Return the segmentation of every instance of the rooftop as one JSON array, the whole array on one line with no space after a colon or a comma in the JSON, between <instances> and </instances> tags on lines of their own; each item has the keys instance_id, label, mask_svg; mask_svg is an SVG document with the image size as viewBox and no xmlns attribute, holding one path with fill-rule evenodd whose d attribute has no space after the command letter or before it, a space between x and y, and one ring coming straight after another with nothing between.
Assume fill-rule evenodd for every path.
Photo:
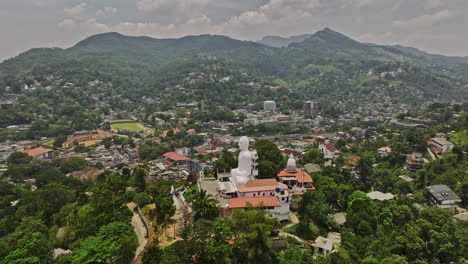
<instances>
[{"instance_id":1,"label":"rooftop","mask_svg":"<svg viewBox=\"0 0 468 264\"><path fill-rule=\"evenodd\" d=\"M431 194L433 196L438 200L440 201L447 200L460 200L460 197L451 190L448 186L444 185L433 185L431 186L427 186L426 188Z\"/></svg>"},{"instance_id":2,"label":"rooftop","mask_svg":"<svg viewBox=\"0 0 468 264\"><path fill-rule=\"evenodd\" d=\"M313 181L310 175L305 171L301 168L297 168L297 172L289 172L285 170L280 171L277 175L279 177L296 177L297 182L303 183L301 182L308 183L313 183Z\"/></svg>"},{"instance_id":3,"label":"rooftop","mask_svg":"<svg viewBox=\"0 0 468 264\"><path fill-rule=\"evenodd\" d=\"M326 149L331 152L338 152L338 151L333 145L328 143L325 143L323 144Z\"/></svg>"},{"instance_id":4,"label":"rooftop","mask_svg":"<svg viewBox=\"0 0 468 264\"><path fill-rule=\"evenodd\" d=\"M23 152L27 154L27 155L32 157L47 153L53 151L52 149L42 148L44 147L37 147L39 148L29 149L25 149Z\"/></svg>"},{"instance_id":5,"label":"rooftop","mask_svg":"<svg viewBox=\"0 0 468 264\"><path fill-rule=\"evenodd\" d=\"M397 176L399 177L399 178L407 182L412 182L414 179L408 176L404 175Z\"/></svg>"},{"instance_id":6,"label":"rooftop","mask_svg":"<svg viewBox=\"0 0 468 264\"><path fill-rule=\"evenodd\" d=\"M257 180L250 180L248 181L244 184L239 184L237 185L238 191L242 193L245 192L249 192L268 191L272 191L276 190L276 188L280 187L287 190L287 186L281 183L280 183L274 179L259 179Z\"/></svg>"},{"instance_id":7,"label":"rooftop","mask_svg":"<svg viewBox=\"0 0 468 264\"><path fill-rule=\"evenodd\" d=\"M367 193L367 196L373 200L377 200L381 201L390 200L394 198L394 195L390 193L383 193L379 191L375 191L373 192Z\"/></svg>"},{"instance_id":8,"label":"rooftop","mask_svg":"<svg viewBox=\"0 0 468 264\"><path fill-rule=\"evenodd\" d=\"M229 199L228 202L229 209L241 208L245 208L249 206L256 207L279 207L280 205L279 200L277 196L266 196L264 197L242 197Z\"/></svg>"},{"instance_id":9,"label":"rooftop","mask_svg":"<svg viewBox=\"0 0 468 264\"><path fill-rule=\"evenodd\" d=\"M431 138L431 141L436 143L440 145L451 145L454 144L450 142L445 139L441 138Z\"/></svg>"},{"instance_id":10,"label":"rooftop","mask_svg":"<svg viewBox=\"0 0 468 264\"><path fill-rule=\"evenodd\" d=\"M164 154L163 155L163 156L172 160L176 161L180 161L189 160L189 158L183 155L179 154L175 152L169 152Z\"/></svg>"}]
</instances>

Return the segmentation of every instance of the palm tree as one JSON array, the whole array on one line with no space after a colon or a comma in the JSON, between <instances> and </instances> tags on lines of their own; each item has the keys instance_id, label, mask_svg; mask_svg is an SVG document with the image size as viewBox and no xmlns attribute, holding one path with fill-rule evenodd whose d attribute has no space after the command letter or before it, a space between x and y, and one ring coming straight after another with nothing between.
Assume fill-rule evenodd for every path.
<instances>
[{"instance_id":1,"label":"palm tree","mask_svg":"<svg viewBox=\"0 0 468 264\"><path fill-rule=\"evenodd\" d=\"M217 205L217 201L210 195L205 191L207 190L200 190L196 195L192 203L192 208L194 212L194 220L203 219L212 220L216 218L219 214L219 210Z\"/></svg>"}]
</instances>

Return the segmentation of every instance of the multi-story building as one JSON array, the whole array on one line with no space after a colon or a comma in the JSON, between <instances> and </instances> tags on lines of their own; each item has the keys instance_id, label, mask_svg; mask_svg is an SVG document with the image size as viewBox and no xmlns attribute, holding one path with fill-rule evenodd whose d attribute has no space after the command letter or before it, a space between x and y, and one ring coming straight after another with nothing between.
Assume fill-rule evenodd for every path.
<instances>
[{"instance_id":1,"label":"multi-story building","mask_svg":"<svg viewBox=\"0 0 468 264\"><path fill-rule=\"evenodd\" d=\"M319 104L315 101L309 100L311 101L307 101L304 105L304 111L306 115L309 115L313 117L317 116L319 113Z\"/></svg>"},{"instance_id":2,"label":"multi-story building","mask_svg":"<svg viewBox=\"0 0 468 264\"><path fill-rule=\"evenodd\" d=\"M421 169L424 165L424 161L421 153L413 153L411 154L407 154L406 157L406 169L411 172L416 172Z\"/></svg>"},{"instance_id":3,"label":"multi-story building","mask_svg":"<svg viewBox=\"0 0 468 264\"><path fill-rule=\"evenodd\" d=\"M448 141L444 138L438 137L434 137L436 138L431 138L427 143L428 146L431 150L440 155L442 154L449 153L451 152L454 146L454 144Z\"/></svg>"}]
</instances>

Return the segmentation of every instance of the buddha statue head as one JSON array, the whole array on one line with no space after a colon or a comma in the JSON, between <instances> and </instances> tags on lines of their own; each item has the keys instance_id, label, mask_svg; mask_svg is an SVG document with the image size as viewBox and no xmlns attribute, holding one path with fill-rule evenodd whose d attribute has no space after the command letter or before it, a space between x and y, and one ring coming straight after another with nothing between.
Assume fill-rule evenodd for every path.
<instances>
[{"instance_id":1,"label":"buddha statue head","mask_svg":"<svg viewBox=\"0 0 468 264\"><path fill-rule=\"evenodd\" d=\"M249 139L245 136L243 136L240 138L239 145L241 151L244 150L248 150L249 148Z\"/></svg>"}]
</instances>

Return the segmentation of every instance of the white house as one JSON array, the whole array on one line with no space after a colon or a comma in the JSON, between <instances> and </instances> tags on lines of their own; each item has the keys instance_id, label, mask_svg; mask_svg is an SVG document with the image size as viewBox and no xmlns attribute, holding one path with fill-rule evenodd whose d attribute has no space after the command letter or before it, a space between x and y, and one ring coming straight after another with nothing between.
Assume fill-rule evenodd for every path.
<instances>
[{"instance_id":1,"label":"white house","mask_svg":"<svg viewBox=\"0 0 468 264\"><path fill-rule=\"evenodd\" d=\"M334 159L341 155L341 152L336 149L332 144L328 143L320 143L319 145L319 149L323 152L325 160L326 159Z\"/></svg>"}]
</instances>

